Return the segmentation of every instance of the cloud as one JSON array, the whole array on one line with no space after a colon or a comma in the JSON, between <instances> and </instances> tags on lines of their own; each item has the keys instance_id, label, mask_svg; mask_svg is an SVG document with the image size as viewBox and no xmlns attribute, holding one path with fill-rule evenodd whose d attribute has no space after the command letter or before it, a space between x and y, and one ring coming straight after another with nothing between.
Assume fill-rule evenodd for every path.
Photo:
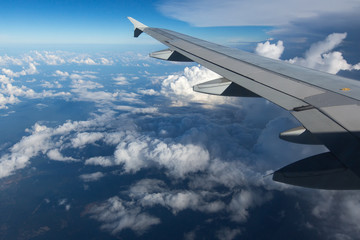
<instances>
[{"instance_id":1,"label":"cloud","mask_svg":"<svg viewBox=\"0 0 360 240\"><path fill-rule=\"evenodd\" d=\"M125 106L119 105L115 107L115 109L123 111L128 111L134 114L139 114L137 113L145 114L158 113L159 111L159 109L155 107L151 107L143 108L127 106Z\"/></svg>"},{"instance_id":2,"label":"cloud","mask_svg":"<svg viewBox=\"0 0 360 240\"><path fill-rule=\"evenodd\" d=\"M42 81L44 82L40 85L43 87L48 88L62 88L62 86L58 81L54 81L53 83L46 81Z\"/></svg>"},{"instance_id":3,"label":"cloud","mask_svg":"<svg viewBox=\"0 0 360 240\"><path fill-rule=\"evenodd\" d=\"M271 201L277 202L278 196L285 197L281 191L286 190L286 194L294 194L294 188L275 183L269 178L263 178L264 174L288 163L310 155L319 148L292 144L279 140L277 136L280 131L294 127L299 123L291 120L291 116L270 103L260 99L253 99L225 98L192 93L191 85L219 76L204 68L196 66L167 77L156 77L159 81L151 86L161 91L139 88L132 91L108 90L105 85L98 83L102 75L92 72L54 72L59 77L63 77L69 80L76 100L84 100L99 103L101 115L92 113L90 119L83 121L68 121L57 126L43 122L35 124L20 141L0 156L0 177L8 176L17 170L28 166L40 156L48 157L52 160L70 160L69 152L76 151L78 159L82 159L86 168L95 169L93 173L83 174L78 177L84 182L100 180L104 175L99 169L110 166L125 177L131 175L132 182L128 188L109 199L101 199L87 206L88 216L100 222L103 229L117 235L126 229L142 234L162 222L162 215L157 215L159 208L176 216L185 211L189 213L194 212L209 222L199 222L200 225L215 221L211 216L221 219L221 223L212 229L213 236L222 239L232 239L238 237L242 232L238 229L229 226L245 226L257 207L267 209ZM25 94L29 89L25 87L12 88L13 79L0 74L0 80L4 85L11 84L5 95ZM327 207L319 207L315 218L323 221ZM162 95L157 102L151 102L150 95ZM178 99L181 104L173 107L167 103ZM91 146L96 156L88 154L86 146ZM150 172L161 173L147 176L155 179L144 179L144 175ZM66 201L62 206L70 211L71 205ZM166 79L165 84L161 83L161 79ZM202 104L197 104L201 98ZM33 96L38 96L34 91Z\"/></svg>"},{"instance_id":4,"label":"cloud","mask_svg":"<svg viewBox=\"0 0 360 240\"><path fill-rule=\"evenodd\" d=\"M71 91L77 96L73 100L94 102L103 105L105 104L110 105L114 102L119 102L121 101L131 103L145 104L139 99L139 95L133 92L122 90L117 90L116 88L114 92L106 91L94 91L100 88L104 88L103 84L93 81L98 78L93 72L89 73L90 72L77 72L73 73L69 76L71 80L72 78Z\"/></svg>"},{"instance_id":5,"label":"cloud","mask_svg":"<svg viewBox=\"0 0 360 240\"><path fill-rule=\"evenodd\" d=\"M126 78L127 77L122 76L122 74L118 74L117 77L114 77L113 80L117 82L115 83L118 85L125 85L129 83Z\"/></svg>"},{"instance_id":6,"label":"cloud","mask_svg":"<svg viewBox=\"0 0 360 240\"><path fill-rule=\"evenodd\" d=\"M224 1L208 0L188 0L182 1L177 0L173 1L163 1L158 4L158 9L165 15L183 21L187 22L193 25L202 27L217 26L264 25L268 26L283 25L291 22L297 19L304 19L317 16L321 14L330 13L341 13L344 15L359 8L359 3L355 1L347 0L340 2L333 0L328 1L324 0L313 1L307 0L299 2L282 0L271 2L263 0L249 1L236 1L228 0Z\"/></svg>"},{"instance_id":7,"label":"cloud","mask_svg":"<svg viewBox=\"0 0 360 240\"><path fill-rule=\"evenodd\" d=\"M70 74L66 71L56 70L52 76L61 78L52 81L42 80L40 87L49 88L53 90L43 90L39 93L25 85L17 85L36 81L36 79L24 81L14 81L14 79L30 75L39 74L37 66L46 65L57 65L73 63L94 65L112 65L114 61L104 57L96 58L89 55L60 51L32 51L23 55L19 58L10 57L6 55L1 57L4 62L4 66L11 66L0 68L2 73L0 81L2 83L0 87L0 109L7 109L9 105L18 103L24 100L24 98L29 98L33 99L37 98L54 97L64 97L68 100L70 96L74 96L73 100L86 101L90 101L103 104L115 101L140 101L135 99L132 94L121 94L121 97L118 91L113 93L105 91L89 91L89 89L94 89L103 88L103 85L95 81L97 79L96 72L82 71L75 71ZM61 92L56 91L56 88L68 87L67 82L61 83L57 80L65 81L69 77L72 81L70 86L73 93L61 91ZM13 71L14 64L22 66L23 70L17 71Z\"/></svg>"},{"instance_id":8,"label":"cloud","mask_svg":"<svg viewBox=\"0 0 360 240\"><path fill-rule=\"evenodd\" d=\"M2 72L8 76L9 77L17 77L29 75L33 75L38 73L38 72L34 63L29 63L29 67L28 68L23 70L19 72L13 72L12 70L4 68L3 67Z\"/></svg>"},{"instance_id":9,"label":"cloud","mask_svg":"<svg viewBox=\"0 0 360 240\"><path fill-rule=\"evenodd\" d=\"M47 152L47 156L52 160L61 161L77 161L77 160L71 157L65 157L60 153L58 149L52 149Z\"/></svg>"},{"instance_id":10,"label":"cloud","mask_svg":"<svg viewBox=\"0 0 360 240\"><path fill-rule=\"evenodd\" d=\"M75 58L70 60L70 63L84 64L91 65L96 65L96 62L92 59L90 57L82 58L77 57Z\"/></svg>"},{"instance_id":11,"label":"cloud","mask_svg":"<svg viewBox=\"0 0 360 240\"><path fill-rule=\"evenodd\" d=\"M32 51L27 57L37 61L40 61L48 65L60 65L72 63L78 64L93 65L111 65L115 62L113 60L102 57L95 59L94 59L87 55L68 52L60 51Z\"/></svg>"},{"instance_id":12,"label":"cloud","mask_svg":"<svg viewBox=\"0 0 360 240\"><path fill-rule=\"evenodd\" d=\"M67 200L66 198L62 199L61 198L58 202L58 205L61 206L66 204Z\"/></svg>"},{"instance_id":13,"label":"cloud","mask_svg":"<svg viewBox=\"0 0 360 240\"><path fill-rule=\"evenodd\" d=\"M21 102L19 98L20 97L33 99L37 98L56 97L67 97L71 95L70 93L66 92L61 92L47 91L43 90L42 92L35 92L34 90L27 87L23 85L20 87L16 86L9 82L12 82L10 81L6 81L0 85L0 108L8 108L8 106L7 105ZM2 75L0 75L0 79Z\"/></svg>"},{"instance_id":14,"label":"cloud","mask_svg":"<svg viewBox=\"0 0 360 240\"><path fill-rule=\"evenodd\" d=\"M66 62L64 58L60 56L59 57L59 53L55 54L57 53L46 51L41 51L43 52L37 51L33 51L32 54L34 55L33 58L38 61L43 61L45 64L50 65L56 65L65 64Z\"/></svg>"},{"instance_id":15,"label":"cloud","mask_svg":"<svg viewBox=\"0 0 360 240\"><path fill-rule=\"evenodd\" d=\"M338 46L343 42L347 35L346 33L334 33L327 36L327 38L323 41L318 42L311 45L310 49L306 51L304 58L297 57L287 60L291 63L299 64L300 65L311 68L335 74L342 70L357 70L357 65L353 66L346 61L343 57L341 52L335 51L331 51Z\"/></svg>"},{"instance_id":16,"label":"cloud","mask_svg":"<svg viewBox=\"0 0 360 240\"><path fill-rule=\"evenodd\" d=\"M140 89L139 88L138 93L145 95L156 96L160 95L161 94L153 89Z\"/></svg>"},{"instance_id":17,"label":"cloud","mask_svg":"<svg viewBox=\"0 0 360 240\"><path fill-rule=\"evenodd\" d=\"M14 57L10 57L7 55L3 55L5 56L0 56L0 66L15 65L22 65L23 63L24 62L20 59Z\"/></svg>"},{"instance_id":18,"label":"cloud","mask_svg":"<svg viewBox=\"0 0 360 240\"><path fill-rule=\"evenodd\" d=\"M60 70L56 70L54 76L59 76L65 78L70 76L68 72L64 72Z\"/></svg>"},{"instance_id":19,"label":"cloud","mask_svg":"<svg viewBox=\"0 0 360 240\"><path fill-rule=\"evenodd\" d=\"M114 161L112 157L97 156L99 157L94 157L90 158L85 161L85 165L96 165L105 167L114 166Z\"/></svg>"},{"instance_id":20,"label":"cloud","mask_svg":"<svg viewBox=\"0 0 360 240\"><path fill-rule=\"evenodd\" d=\"M171 190L167 189L165 183L162 181L154 179L145 179L141 180L131 187L129 191L129 196L130 196L137 200L139 204L143 207L152 207L158 205L163 206L171 210L174 215L186 209L191 209L195 211L199 211L203 212L210 213L218 212L225 209L225 205L222 201L216 200L214 202L213 198L217 198L216 193L215 195L209 192L204 191L200 193L188 190Z\"/></svg>"},{"instance_id":21,"label":"cloud","mask_svg":"<svg viewBox=\"0 0 360 240\"><path fill-rule=\"evenodd\" d=\"M282 54L284 50L283 42L279 40L276 44L272 44L268 41L267 41L264 43L258 43L258 44L255 50L255 53L262 56L274 59L280 59L280 57Z\"/></svg>"},{"instance_id":22,"label":"cloud","mask_svg":"<svg viewBox=\"0 0 360 240\"><path fill-rule=\"evenodd\" d=\"M108 166L122 165L126 173L135 173L142 169L156 165L168 169L169 173L170 174L176 177L183 177L188 174L203 170L206 168L209 160L209 154L203 147L192 144L166 143L158 139L153 139L133 133L128 132L116 148L113 158L94 157L86 160L86 164L91 164L95 165Z\"/></svg>"},{"instance_id":23,"label":"cloud","mask_svg":"<svg viewBox=\"0 0 360 240\"><path fill-rule=\"evenodd\" d=\"M8 77L4 75L0 75L0 83L3 84L8 84L14 81L15 80L13 80Z\"/></svg>"},{"instance_id":24,"label":"cloud","mask_svg":"<svg viewBox=\"0 0 360 240\"><path fill-rule=\"evenodd\" d=\"M101 172L96 172L88 174L83 174L79 176L84 182L88 182L97 181L105 176L105 174Z\"/></svg>"},{"instance_id":25,"label":"cloud","mask_svg":"<svg viewBox=\"0 0 360 240\"><path fill-rule=\"evenodd\" d=\"M102 222L101 228L108 231L115 235L125 229L129 229L133 230L136 234L141 235L152 226L160 223L160 219L145 213L141 213L141 209L130 202L125 202L116 196L115 196L100 204L93 206L89 211L90 217Z\"/></svg>"},{"instance_id":26,"label":"cloud","mask_svg":"<svg viewBox=\"0 0 360 240\"><path fill-rule=\"evenodd\" d=\"M12 94L11 94L7 97L0 93L0 109L5 109L9 108L6 106L10 104L15 104L21 101L17 98Z\"/></svg>"},{"instance_id":27,"label":"cloud","mask_svg":"<svg viewBox=\"0 0 360 240\"><path fill-rule=\"evenodd\" d=\"M359 205L360 195L357 191L319 191L311 196L309 200L312 204L311 214L315 217L316 220L310 223L316 228L317 228L327 236L334 239L353 239L353 236L357 236L360 232L360 228L358 224L360 209Z\"/></svg>"},{"instance_id":28,"label":"cloud","mask_svg":"<svg viewBox=\"0 0 360 240\"><path fill-rule=\"evenodd\" d=\"M102 126L108 122L111 118L112 112L107 112L102 115L94 117L95 118L85 121L75 121L73 122L69 121L55 128L50 128L36 123L32 128L27 130L30 134L29 136L25 136L17 143L10 148L8 153L3 154L0 158L0 178L6 177L14 173L16 170L24 168L29 164L30 159L41 154L47 154L50 159L61 161L73 161L74 159L70 157L63 157L57 149L63 145L63 141L58 137L70 134L73 131L81 132L95 126L98 127Z\"/></svg>"},{"instance_id":29,"label":"cloud","mask_svg":"<svg viewBox=\"0 0 360 240\"><path fill-rule=\"evenodd\" d=\"M241 234L241 230L239 229L231 229L227 227L225 227L218 231L216 235L218 239L223 240L229 240L236 239L234 238Z\"/></svg>"},{"instance_id":30,"label":"cloud","mask_svg":"<svg viewBox=\"0 0 360 240\"><path fill-rule=\"evenodd\" d=\"M97 57L84 54L74 53L76 52L58 51L39 51L35 50L27 53L23 55L19 58L6 55L0 57L0 66L17 65L19 66L28 63L28 64L32 63L50 65L60 65L71 64L76 63L74 64L89 65L113 65L115 62L111 59L103 57Z\"/></svg>"},{"instance_id":31,"label":"cloud","mask_svg":"<svg viewBox=\"0 0 360 240\"><path fill-rule=\"evenodd\" d=\"M238 99L238 105L220 105L217 101L209 99L209 104L221 106L212 111L199 105L192 105L178 110L164 106L157 112L151 113L147 116L135 115L136 106L120 106L115 108L127 112L120 115L125 122L121 127L115 131L108 141L116 147L113 155L91 157L85 161L85 165L96 165L105 167L114 166L121 166L122 174L131 175L139 181L117 196L118 200L124 205L139 209L139 214L148 214L154 208L163 207L175 215L186 210L195 211L204 214L215 213L228 223L232 222L245 224L251 216L253 210L262 206L273 199L272 191L292 191L291 186L275 183L269 178L264 178L263 175L274 168L310 155L318 149L313 147L308 148L279 140L277 136L280 131L294 127L297 123L279 109L263 100L249 100L245 103ZM143 172L154 168L160 170L166 181L155 179L139 179ZM221 229L225 239L230 239L241 233L236 229L223 230L225 226L220 226L214 232L215 236ZM194 72L187 75L206 76L206 69L194 68ZM167 93L171 99L174 95L176 90L169 87ZM222 116L221 120L212 120L211 116L215 113ZM186 91L180 91L177 96L181 97L188 94ZM130 122L129 130L120 129L126 126ZM162 114L168 111L174 111L174 114ZM267 149L266 146L270 141L272 145ZM289 149L289 151L278 151L278 149ZM193 80L190 76L183 81ZM100 204L104 204L109 200L105 200ZM279 146L271 151L273 146ZM260 120L259 113L263 116Z\"/></svg>"},{"instance_id":32,"label":"cloud","mask_svg":"<svg viewBox=\"0 0 360 240\"><path fill-rule=\"evenodd\" d=\"M228 207L229 210L231 215L231 219L236 222L242 222L246 221L249 215L249 211L248 213L249 208L254 207L257 205L260 205L265 202L270 200L271 198L271 194L269 194L262 196L258 193L256 193L246 190L241 190L240 192L234 195Z\"/></svg>"},{"instance_id":33,"label":"cloud","mask_svg":"<svg viewBox=\"0 0 360 240\"><path fill-rule=\"evenodd\" d=\"M32 89L24 85L16 85L19 84L24 84L36 81L35 79L29 81L24 81L14 80L14 78L24 77L24 76L37 74L39 73L37 69L36 65L39 65L30 57L24 57L23 61L28 63L28 68L23 67L23 70L16 72L10 69L6 68L2 68L2 72L6 75L0 75L0 109L7 109L8 105L15 104L21 102L25 98L35 99L37 98L60 97L68 97L72 95L68 92L56 92L53 90L42 90L42 92L36 92ZM48 81L42 81L44 82L40 85L45 88L60 88L63 86L57 81L50 82Z\"/></svg>"},{"instance_id":34,"label":"cloud","mask_svg":"<svg viewBox=\"0 0 360 240\"><path fill-rule=\"evenodd\" d=\"M113 65L114 63L114 61L112 60L106 59L108 58L101 57L100 60L101 64L104 65Z\"/></svg>"},{"instance_id":35,"label":"cloud","mask_svg":"<svg viewBox=\"0 0 360 240\"><path fill-rule=\"evenodd\" d=\"M71 90L76 96L73 100L93 102L103 104L108 104L119 99L119 92L112 93L107 91L94 91L94 90L105 87L101 84L92 80L94 80L98 77L92 73L84 72L79 72L77 73L72 73L69 78L72 79ZM88 91L92 89L93 91Z\"/></svg>"},{"instance_id":36,"label":"cloud","mask_svg":"<svg viewBox=\"0 0 360 240\"><path fill-rule=\"evenodd\" d=\"M183 106L188 104L191 102L199 102L205 104L211 105L227 103L231 104L233 101L237 101L233 98L230 98L199 93L193 91L193 86L197 84L215 79L222 77L217 74L206 68L199 66L194 66L192 67L186 67L183 73L175 74L170 75L162 81L161 90L161 94L171 99L174 106Z\"/></svg>"},{"instance_id":37,"label":"cloud","mask_svg":"<svg viewBox=\"0 0 360 240\"><path fill-rule=\"evenodd\" d=\"M15 170L23 168L27 165L30 158L37 155L40 152L44 152L50 148L52 144L47 141L49 136L48 132L49 132L47 128L39 125L35 123L33 130L34 134L27 137L23 137L21 141L12 146L10 150L12 152L9 154L4 154L0 159L0 178L6 177L14 172Z\"/></svg>"},{"instance_id":38,"label":"cloud","mask_svg":"<svg viewBox=\"0 0 360 240\"><path fill-rule=\"evenodd\" d=\"M312 44L305 54L304 58L300 57L296 57L288 60L287 61L291 63L301 65L305 67L311 68L329 73L336 74L342 70L352 71L350 70L359 70L360 63L353 65L349 64L344 58L341 52L337 51L332 51L337 47L343 42L347 35L346 33L333 33L328 35L325 40L317 42ZM277 44L271 44L268 40L264 43L258 43L255 52L259 55L279 60L284 50L283 42L279 40Z\"/></svg>"},{"instance_id":39,"label":"cloud","mask_svg":"<svg viewBox=\"0 0 360 240\"><path fill-rule=\"evenodd\" d=\"M71 140L72 146L72 147L77 148L81 148L89 144L93 144L104 137L104 134L99 132L90 132L92 133L87 132L77 133L76 137Z\"/></svg>"},{"instance_id":40,"label":"cloud","mask_svg":"<svg viewBox=\"0 0 360 240\"><path fill-rule=\"evenodd\" d=\"M60 199L58 202L58 205L61 206L65 206L65 210L68 211L70 210L71 206L70 204L65 204L69 201L65 198L64 199Z\"/></svg>"}]
</instances>

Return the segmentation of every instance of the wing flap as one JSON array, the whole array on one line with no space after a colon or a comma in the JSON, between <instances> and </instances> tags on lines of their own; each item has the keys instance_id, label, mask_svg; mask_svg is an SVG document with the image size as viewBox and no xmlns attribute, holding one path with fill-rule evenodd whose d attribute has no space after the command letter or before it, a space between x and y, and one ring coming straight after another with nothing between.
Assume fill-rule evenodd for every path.
<instances>
[{"instance_id":1,"label":"wing flap","mask_svg":"<svg viewBox=\"0 0 360 240\"><path fill-rule=\"evenodd\" d=\"M186 62L193 62L192 60L179 53L176 51L170 49L166 49L164 50L158 51L151 53L150 52L150 57L159 59L169 61Z\"/></svg>"},{"instance_id":2,"label":"wing flap","mask_svg":"<svg viewBox=\"0 0 360 240\"><path fill-rule=\"evenodd\" d=\"M286 166L274 172L273 179L275 181L303 187L322 189L343 190L349 190L360 189L360 178L349 169L340 163L331 153L327 152L298 161Z\"/></svg>"},{"instance_id":3,"label":"wing flap","mask_svg":"<svg viewBox=\"0 0 360 240\"><path fill-rule=\"evenodd\" d=\"M259 96L235 83L231 82L231 81L224 78L221 78L217 79L206 82L193 86L194 91L208 94L226 96L248 97L259 97Z\"/></svg>"},{"instance_id":4,"label":"wing flap","mask_svg":"<svg viewBox=\"0 0 360 240\"><path fill-rule=\"evenodd\" d=\"M294 128L281 133L280 133L279 137L284 140L290 142L302 144L307 144L316 145L323 144L320 142L314 137L312 133L302 126L299 127L295 128Z\"/></svg>"}]
</instances>

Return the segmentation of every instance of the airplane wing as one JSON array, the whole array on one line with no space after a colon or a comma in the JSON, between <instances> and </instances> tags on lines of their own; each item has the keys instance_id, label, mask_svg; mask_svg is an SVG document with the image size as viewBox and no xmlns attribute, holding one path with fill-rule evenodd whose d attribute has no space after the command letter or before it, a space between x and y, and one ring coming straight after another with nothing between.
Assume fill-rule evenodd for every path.
<instances>
[{"instance_id":1,"label":"airplane wing","mask_svg":"<svg viewBox=\"0 0 360 240\"><path fill-rule=\"evenodd\" d=\"M360 189L360 82L338 76L317 71L277 60L267 58L250 53L212 43L169 30L149 27L129 17L130 21L134 24L134 38L144 32L167 46L166 50L151 53L150 56L155 58L172 61L194 61L219 74L222 78L196 85L193 89L198 92L226 96L263 97L289 111L303 125L280 134L280 138L292 142L306 144L323 144L330 151L303 159L286 166L274 172L273 180L289 184L311 188L328 189Z\"/></svg>"}]
</instances>

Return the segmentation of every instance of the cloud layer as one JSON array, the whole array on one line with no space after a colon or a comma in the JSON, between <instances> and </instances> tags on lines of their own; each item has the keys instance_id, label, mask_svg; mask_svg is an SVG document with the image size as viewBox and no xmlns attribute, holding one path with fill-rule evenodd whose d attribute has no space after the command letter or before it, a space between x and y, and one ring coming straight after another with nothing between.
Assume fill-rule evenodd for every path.
<instances>
[{"instance_id":1,"label":"cloud layer","mask_svg":"<svg viewBox=\"0 0 360 240\"><path fill-rule=\"evenodd\" d=\"M201 94L192 92L192 85L219 77L207 69L197 66L187 67L169 75L161 76L144 72L108 74L107 66L101 71L100 65L89 65L87 69L69 69L53 65L46 75L63 86L59 89L50 88L56 96L66 85L71 95L67 100L74 104L85 103L93 110L82 119L54 122L41 119L26 130L26 134L7 149L3 148L0 157L0 177L5 178L30 167L40 159L59 161L79 168L74 183L86 188L87 194L96 185L106 184L109 179L119 180L119 186L110 190L96 200L88 200L84 213L98 223L102 229L118 237L130 231L141 237L161 225L168 219L180 217L184 214L202 217L183 237L194 238L201 235L200 227L212 225L208 230L213 238L224 239L235 239L247 233L246 225L258 220L257 212L267 212L269 216L261 221L282 221L299 209L303 217L291 227L297 231L308 231L310 226L316 228L321 236L358 236L357 211L358 193L351 192L338 193L313 190L309 191L273 182L270 177L263 176L289 163L327 150L320 146L303 146L282 141L278 137L278 133L300 125L288 113L262 99L226 98ZM340 34L312 49L330 52L344 39ZM69 196L63 196L57 204L69 212L79 208ZM278 48L283 44L264 44L258 52L266 52L275 57L281 52ZM15 77L10 77L4 74L1 78L4 85L18 83ZM11 90L14 96L18 89L31 92L30 87L35 81L23 88L19 86ZM37 76L42 70L41 65L35 65L38 73L18 77ZM15 73L23 65L6 66ZM279 202L287 202L291 207L279 206ZM280 208L280 213L271 213L272 208ZM130 59L126 64L137 66ZM326 226L332 226L330 234Z\"/></svg>"}]
</instances>

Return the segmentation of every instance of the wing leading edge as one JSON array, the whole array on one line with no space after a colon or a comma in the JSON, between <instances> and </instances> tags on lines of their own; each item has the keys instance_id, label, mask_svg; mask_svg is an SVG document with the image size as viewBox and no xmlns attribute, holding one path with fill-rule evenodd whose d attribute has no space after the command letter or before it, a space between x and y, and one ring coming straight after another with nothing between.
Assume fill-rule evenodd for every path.
<instances>
[{"instance_id":1,"label":"wing leading edge","mask_svg":"<svg viewBox=\"0 0 360 240\"><path fill-rule=\"evenodd\" d=\"M330 151L295 162L274 172L273 180L299 186L324 189L360 189L360 83L357 81L317 71L280 61L270 59L236 49L222 46L169 30L149 27L129 17L130 21L134 24L134 37L138 37L143 31L169 48L149 55L153 57L171 61L195 61L224 77L194 86L195 91L211 94L226 96L263 97L287 110L303 124L299 127L280 134L280 138L291 142L307 144L324 144Z\"/></svg>"}]
</instances>

